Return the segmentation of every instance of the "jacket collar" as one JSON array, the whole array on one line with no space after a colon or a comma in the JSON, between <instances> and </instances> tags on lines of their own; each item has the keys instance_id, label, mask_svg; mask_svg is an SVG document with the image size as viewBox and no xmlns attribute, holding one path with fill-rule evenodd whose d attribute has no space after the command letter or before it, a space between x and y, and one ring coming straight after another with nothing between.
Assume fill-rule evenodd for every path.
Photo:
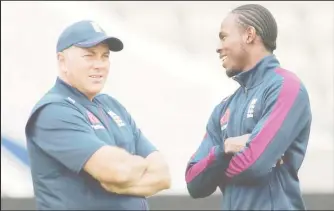
<instances>
[{"instance_id":1,"label":"jacket collar","mask_svg":"<svg viewBox=\"0 0 334 211\"><path fill-rule=\"evenodd\" d=\"M94 98L93 101L91 101L81 92L77 89L71 86L67 83L58 77L57 78L55 84L52 90L65 95L66 95L72 99L86 105L94 105Z\"/></svg>"},{"instance_id":2,"label":"jacket collar","mask_svg":"<svg viewBox=\"0 0 334 211\"><path fill-rule=\"evenodd\" d=\"M270 70L273 70L274 68L279 66L279 62L275 56L276 55L269 55L260 60L253 68L247 71L240 73L232 78L239 83L242 87L249 89L262 83L266 73Z\"/></svg>"}]
</instances>

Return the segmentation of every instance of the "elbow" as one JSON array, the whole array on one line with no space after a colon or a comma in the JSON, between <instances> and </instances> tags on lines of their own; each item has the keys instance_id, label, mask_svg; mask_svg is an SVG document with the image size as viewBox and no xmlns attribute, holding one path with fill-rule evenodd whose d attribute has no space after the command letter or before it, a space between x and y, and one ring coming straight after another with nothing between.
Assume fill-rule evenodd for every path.
<instances>
[{"instance_id":1,"label":"elbow","mask_svg":"<svg viewBox=\"0 0 334 211\"><path fill-rule=\"evenodd\" d=\"M189 194L191 198L195 199L200 198L204 198L209 196L215 191L217 186L213 185L211 182L203 181L204 180L200 178L196 178L191 181L186 180L187 189Z\"/></svg>"},{"instance_id":2,"label":"elbow","mask_svg":"<svg viewBox=\"0 0 334 211\"><path fill-rule=\"evenodd\" d=\"M196 199L200 198L204 198L205 197L201 195L200 192L201 191L195 190L197 189L190 185L187 185L187 189L189 194L191 198Z\"/></svg>"},{"instance_id":3,"label":"elbow","mask_svg":"<svg viewBox=\"0 0 334 211\"><path fill-rule=\"evenodd\" d=\"M203 189L192 183L188 183L187 185L187 189L189 194L191 198L195 199L208 197L208 196L212 194L212 193L208 191Z\"/></svg>"},{"instance_id":4,"label":"elbow","mask_svg":"<svg viewBox=\"0 0 334 211\"><path fill-rule=\"evenodd\" d=\"M191 198L195 199L199 198L203 198L209 195L211 194L206 194L206 192L202 189L204 188L203 183L204 182L199 179L201 178L189 178L188 169L186 173L185 182L186 180L187 190Z\"/></svg>"},{"instance_id":5,"label":"elbow","mask_svg":"<svg viewBox=\"0 0 334 211\"><path fill-rule=\"evenodd\" d=\"M152 164L150 169L148 170L151 171L155 176L156 174L156 178L158 178L158 186L160 190L170 189L171 187L171 176L168 164L166 162L162 161L163 162L159 162L159 164Z\"/></svg>"},{"instance_id":6,"label":"elbow","mask_svg":"<svg viewBox=\"0 0 334 211\"><path fill-rule=\"evenodd\" d=\"M170 189L172 184L172 180L168 165L166 163L165 166L166 171L165 176L163 180L163 182L165 189Z\"/></svg>"},{"instance_id":7,"label":"elbow","mask_svg":"<svg viewBox=\"0 0 334 211\"><path fill-rule=\"evenodd\" d=\"M167 166L165 166L165 168L163 169L165 169L161 175L159 183L161 185L159 185L161 190L170 189L171 187L171 176L170 174Z\"/></svg>"},{"instance_id":8,"label":"elbow","mask_svg":"<svg viewBox=\"0 0 334 211\"><path fill-rule=\"evenodd\" d=\"M171 177L168 173L168 175L164 177L161 181L161 185L163 189L170 189L171 187Z\"/></svg>"}]
</instances>

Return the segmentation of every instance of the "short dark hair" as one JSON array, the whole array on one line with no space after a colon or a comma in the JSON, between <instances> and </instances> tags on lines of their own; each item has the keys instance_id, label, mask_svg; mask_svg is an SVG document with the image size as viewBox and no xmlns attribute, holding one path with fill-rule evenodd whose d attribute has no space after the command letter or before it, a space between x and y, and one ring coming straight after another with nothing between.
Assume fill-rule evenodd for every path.
<instances>
[{"instance_id":1,"label":"short dark hair","mask_svg":"<svg viewBox=\"0 0 334 211\"><path fill-rule=\"evenodd\" d=\"M256 31L257 35L261 37L264 45L266 49L272 52L276 49L277 29L277 24L275 19L271 13L268 9L260 5L256 4L247 4L238 7L232 10L232 13L238 15L238 20L240 24L254 27Z\"/></svg>"}]
</instances>

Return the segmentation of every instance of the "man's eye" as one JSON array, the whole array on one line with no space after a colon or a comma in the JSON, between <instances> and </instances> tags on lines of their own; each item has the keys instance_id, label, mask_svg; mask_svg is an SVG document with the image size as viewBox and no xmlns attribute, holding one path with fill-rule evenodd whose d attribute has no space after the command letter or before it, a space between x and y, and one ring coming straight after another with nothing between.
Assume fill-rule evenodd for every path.
<instances>
[{"instance_id":1,"label":"man's eye","mask_svg":"<svg viewBox=\"0 0 334 211\"><path fill-rule=\"evenodd\" d=\"M92 57L94 55L90 54L86 54L86 55L83 56L85 57Z\"/></svg>"}]
</instances>

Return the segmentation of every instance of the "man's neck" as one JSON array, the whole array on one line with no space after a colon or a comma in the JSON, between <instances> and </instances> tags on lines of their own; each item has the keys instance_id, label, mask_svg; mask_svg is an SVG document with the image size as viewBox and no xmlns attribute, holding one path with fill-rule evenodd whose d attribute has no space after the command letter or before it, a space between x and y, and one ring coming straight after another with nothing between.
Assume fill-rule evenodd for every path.
<instances>
[{"instance_id":1,"label":"man's neck","mask_svg":"<svg viewBox=\"0 0 334 211\"><path fill-rule=\"evenodd\" d=\"M85 96L91 101L93 101L93 100L95 96L96 95L92 96L88 95L76 87L71 83L70 83L68 79L67 81L67 78L61 75L57 76L64 82L70 86L71 87L76 89Z\"/></svg>"},{"instance_id":2,"label":"man's neck","mask_svg":"<svg viewBox=\"0 0 334 211\"><path fill-rule=\"evenodd\" d=\"M272 53L264 49L259 49L256 51L252 52L249 56L249 60L248 65L244 68L244 72L247 71L251 70L253 67L265 57L271 55L272 55Z\"/></svg>"}]
</instances>

